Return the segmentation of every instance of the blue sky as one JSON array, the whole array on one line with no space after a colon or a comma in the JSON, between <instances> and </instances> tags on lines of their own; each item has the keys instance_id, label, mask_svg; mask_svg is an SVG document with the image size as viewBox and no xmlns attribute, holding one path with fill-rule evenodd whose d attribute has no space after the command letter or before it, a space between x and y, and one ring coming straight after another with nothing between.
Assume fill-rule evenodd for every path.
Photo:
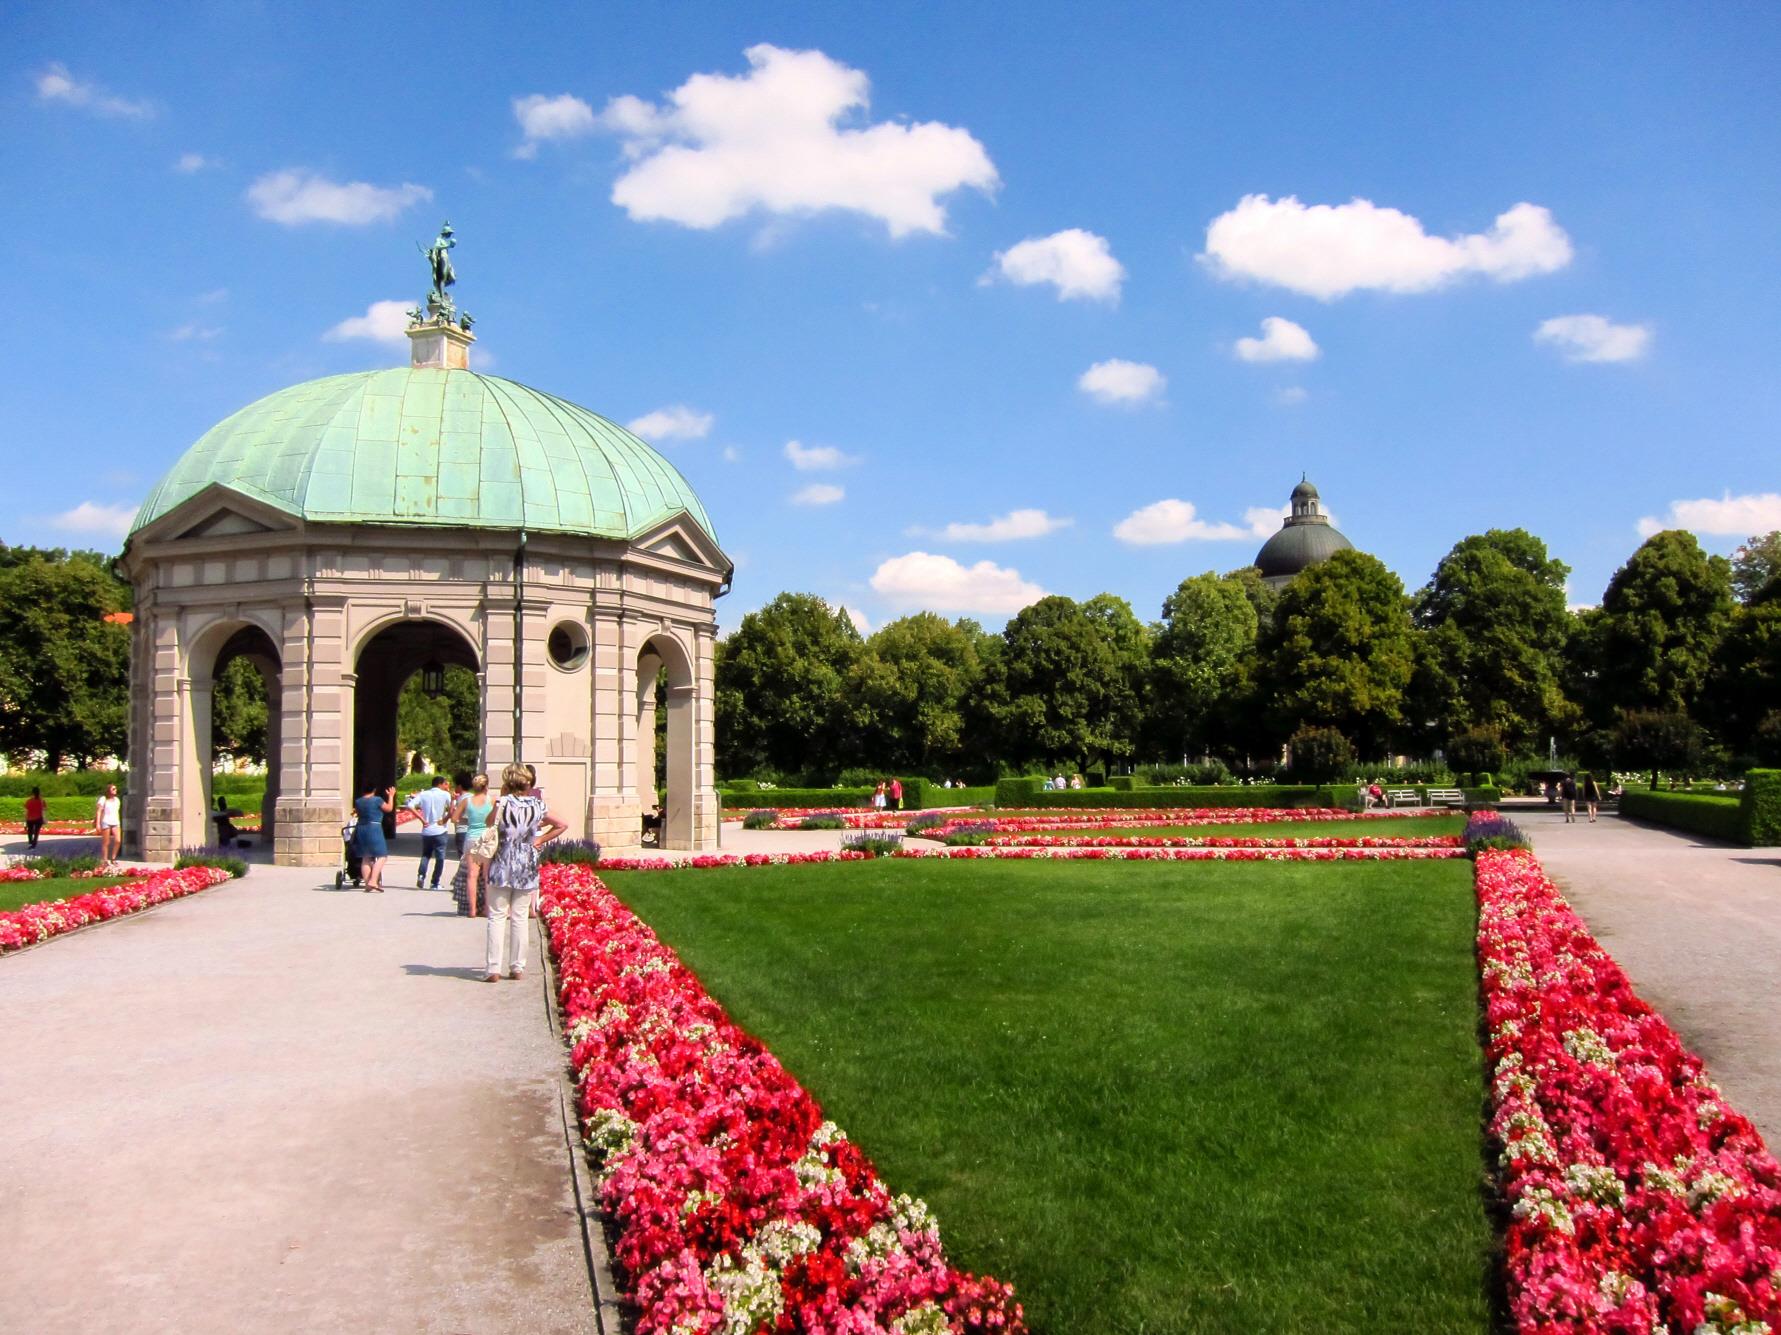
<instances>
[{"instance_id":1,"label":"blue sky","mask_svg":"<svg viewBox=\"0 0 1781 1335\"><path fill-rule=\"evenodd\" d=\"M387 314L426 287L415 245L448 216L460 233L458 300L478 316L477 364L639 426L694 482L738 568L724 623L786 589L814 591L881 622L920 605L999 622L1037 592L1125 595L1146 618L1183 576L1247 563L1304 469L1349 537L1418 587L1456 539L1492 526L1526 526L1573 566L1572 600L1591 603L1646 530L1679 522L1718 552L1780 523L1781 8L1753 5L746 6L24 5L0 14L0 222L9 253L0 385L11 485L0 496L4 540L115 545L119 517L208 425L298 379L402 362Z\"/></svg>"}]
</instances>

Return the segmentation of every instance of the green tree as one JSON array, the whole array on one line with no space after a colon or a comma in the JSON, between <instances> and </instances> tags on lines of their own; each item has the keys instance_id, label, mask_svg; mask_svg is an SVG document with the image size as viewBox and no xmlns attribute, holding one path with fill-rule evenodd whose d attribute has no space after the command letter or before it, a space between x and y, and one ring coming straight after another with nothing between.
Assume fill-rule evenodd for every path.
<instances>
[{"instance_id":1,"label":"green tree","mask_svg":"<svg viewBox=\"0 0 1781 1335\"><path fill-rule=\"evenodd\" d=\"M1168 759L1203 752L1229 739L1218 724L1234 715L1249 677L1249 663L1256 644L1259 622L1255 601L1241 573L1220 577L1209 572L1183 580L1162 604L1162 621L1153 645L1150 699L1153 732Z\"/></svg>"},{"instance_id":2,"label":"green tree","mask_svg":"<svg viewBox=\"0 0 1781 1335\"><path fill-rule=\"evenodd\" d=\"M1079 604L1081 610L1102 636L1112 656L1113 666L1104 707L1106 741L1099 757L1108 764L1129 760L1141 749L1146 749L1146 688L1151 668L1153 632L1135 614L1128 600L1103 592Z\"/></svg>"},{"instance_id":3,"label":"green tree","mask_svg":"<svg viewBox=\"0 0 1781 1335\"><path fill-rule=\"evenodd\" d=\"M1754 742L1765 718L1781 704L1781 582L1771 583L1752 603L1737 608L1716 652L1702 702L1702 714L1714 726L1727 749L1735 756L1753 756L1762 750Z\"/></svg>"},{"instance_id":4,"label":"green tree","mask_svg":"<svg viewBox=\"0 0 1781 1335\"><path fill-rule=\"evenodd\" d=\"M865 650L848 674L844 707L866 763L896 772L935 774L960 768L965 760L965 703L980 685L982 670L978 647L986 636L978 624L966 619L954 624L933 613L922 612L886 623L867 640Z\"/></svg>"},{"instance_id":5,"label":"green tree","mask_svg":"<svg viewBox=\"0 0 1781 1335\"><path fill-rule=\"evenodd\" d=\"M1271 627L1279 598L1279 592L1267 584L1257 567L1250 565L1227 572L1222 578L1232 583L1244 593L1256 615L1258 631L1265 632Z\"/></svg>"},{"instance_id":6,"label":"green tree","mask_svg":"<svg viewBox=\"0 0 1781 1335\"><path fill-rule=\"evenodd\" d=\"M1070 598L1054 594L1026 607L1008 622L985 689L987 709L995 724L1002 758L1017 765L1064 763L1081 768L1093 757L1106 757L1115 746L1111 725L1118 702L1117 683L1118 665L1104 626Z\"/></svg>"},{"instance_id":7,"label":"green tree","mask_svg":"<svg viewBox=\"0 0 1781 1335\"><path fill-rule=\"evenodd\" d=\"M1690 712L1701 693L1719 643L1730 622L1733 606L1729 563L1722 557L1706 555L1691 532L1669 529L1650 537L1612 577L1598 610L1584 619L1576 657L1583 676L1584 694L1592 715L1601 726L1611 726L1619 710Z\"/></svg>"},{"instance_id":8,"label":"green tree","mask_svg":"<svg viewBox=\"0 0 1781 1335\"><path fill-rule=\"evenodd\" d=\"M124 756L127 734L129 632L126 626L104 619L128 606L128 589L89 554L79 553L60 559L61 553L32 552L0 568L0 751L42 750L51 770L72 758L79 766L108 755Z\"/></svg>"},{"instance_id":9,"label":"green tree","mask_svg":"<svg viewBox=\"0 0 1781 1335\"><path fill-rule=\"evenodd\" d=\"M1571 731L1577 722L1577 712L1567 699L1562 684L1572 620L1566 606L1565 581L1570 568L1549 556L1543 541L1522 530L1492 530L1462 539L1440 562L1429 583L1414 597L1412 615L1421 632L1418 648L1414 714L1445 738L1474 727L1498 728L1512 750L1529 751L1552 730Z\"/></svg>"},{"instance_id":10,"label":"green tree","mask_svg":"<svg viewBox=\"0 0 1781 1335\"><path fill-rule=\"evenodd\" d=\"M835 768L855 756L857 744L843 726L846 681L865 649L859 633L843 610L834 609L816 595L782 593L766 606L743 617L738 627L719 644L715 668L718 771L724 775L739 776L770 770L783 773Z\"/></svg>"},{"instance_id":11,"label":"green tree","mask_svg":"<svg viewBox=\"0 0 1781 1335\"><path fill-rule=\"evenodd\" d=\"M1610 748L1616 768L1650 770L1650 785L1656 788L1660 769L1687 777L1700 770L1706 755L1705 739L1698 725L1681 710L1636 710L1623 713L1610 731Z\"/></svg>"},{"instance_id":12,"label":"green tree","mask_svg":"<svg viewBox=\"0 0 1781 1335\"><path fill-rule=\"evenodd\" d=\"M268 716L268 703L265 681L260 672L248 658L238 656L231 659L215 677L212 699L212 755L224 752L263 764L266 759Z\"/></svg>"},{"instance_id":13,"label":"green tree","mask_svg":"<svg viewBox=\"0 0 1781 1335\"><path fill-rule=\"evenodd\" d=\"M1326 783L1353 777L1356 755L1354 747L1341 732L1333 728L1305 725L1296 730L1288 740L1290 759L1289 772L1295 781L1305 783Z\"/></svg>"},{"instance_id":14,"label":"green tree","mask_svg":"<svg viewBox=\"0 0 1781 1335\"><path fill-rule=\"evenodd\" d=\"M443 692L437 697L427 695L418 672L408 679L398 697L397 718L399 765L405 768L411 757L423 757L430 762L432 771L453 776L473 770L480 752L481 702L475 673L466 668L455 665L445 667Z\"/></svg>"},{"instance_id":15,"label":"green tree","mask_svg":"<svg viewBox=\"0 0 1781 1335\"><path fill-rule=\"evenodd\" d=\"M1752 604L1764 590L1777 586L1777 576L1781 574L1781 529L1762 535L1754 536L1734 550L1731 560L1731 580L1734 592L1741 603Z\"/></svg>"},{"instance_id":16,"label":"green tree","mask_svg":"<svg viewBox=\"0 0 1781 1335\"><path fill-rule=\"evenodd\" d=\"M1334 727L1352 740L1365 757L1383 755L1403 722L1405 695L1414 665L1413 639L1407 601L1400 580L1373 555L1345 550L1299 574L1282 592L1271 631L1258 646L1258 684L1277 734L1282 739L1304 724Z\"/></svg>"}]
</instances>

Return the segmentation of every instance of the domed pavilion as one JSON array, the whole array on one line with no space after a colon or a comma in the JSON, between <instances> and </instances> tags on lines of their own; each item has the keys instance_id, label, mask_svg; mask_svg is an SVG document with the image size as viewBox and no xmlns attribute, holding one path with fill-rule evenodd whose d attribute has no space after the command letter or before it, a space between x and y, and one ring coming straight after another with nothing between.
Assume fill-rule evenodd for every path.
<instances>
[{"instance_id":1,"label":"domed pavilion","mask_svg":"<svg viewBox=\"0 0 1781 1335\"><path fill-rule=\"evenodd\" d=\"M1291 494L1291 513L1283 522L1281 530L1270 537L1259 551L1254 563L1268 586L1279 590L1308 567L1326 560L1339 551L1353 550L1353 544L1331 524L1328 516L1321 512L1318 489L1303 476Z\"/></svg>"},{"instance_id":2,"label":"domed pavilion","mask_svg":"<svg viewBox=\"0 0 1781 1335\"><path fill-rule=\"evenodd\" d=\"M543 794L574 835L595 838L615 854L639 849L643 814L656 805L658 675L666 673L666 789L663 847L714 848L719 816L713 785L713 605L733 574L701 501L670 462L624 428L560 397L469 369L471 318L456 314L435 256L435 286L425 311L411 311L409 367L340 375L295 385L250 404L202 435L150 492L128 535L124 563L135 588L126 836L145 859L170 860L181 847L210 843L211 685L233 657L249 659L267 684L269 773L262 823L278 864L325 865L341 858L341 828L357 792L397 780L396 698L417 672L432 690L452 664L475 672L481 696L480 767L494 774L515 759L534 765Z\"/></svg>"}]
</instances>

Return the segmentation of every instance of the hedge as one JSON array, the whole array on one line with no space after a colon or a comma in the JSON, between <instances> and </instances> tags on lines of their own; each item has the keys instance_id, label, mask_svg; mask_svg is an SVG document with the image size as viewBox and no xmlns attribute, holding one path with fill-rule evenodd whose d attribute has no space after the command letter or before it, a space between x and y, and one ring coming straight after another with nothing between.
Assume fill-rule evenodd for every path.
<instances>
[{"instance_id":1,"label":"hedge","mask_svg":"<svg viewBox=\"0 0 1781 1335\"><path fill-rule=\"evenodd\" d=\"M997 807L1126 808L1263 807L1319 806L1331 800L1334 790L1305 785L1229 785L1202 787L1179 786L1089 789L1013 793L1014 800L1005 800L1005 793L1014 781L1004 780L997 785Z\"/></svg>"},{"instance_id":2,"label":"hedge","mask_svg":"<svg viewBox=\"0 0 1781 1335\"><path fill-rule=\"evenodd\" d=\"M41 771L21 771L0 775L0 799L26 798L34 787L40 788L45 798L81 796L96 798L110 783L118 783L121 792L128 792L128 771L111 771L90 769L52 773ZM266 783L265 774L215 774L212 779L212 792L232 794L263 791Z\"/></svg>"},{"instance_id":3,"label":"hedge","mask_svg":"<svg viewBox=\"0 0 1781 1335\"><path fill-rule=\"evenodd\" d=\"M1748 840L1742 801L1737 796L1666 792L1643 789L1627 789L1620 800L1619 809L1622 815L1728 842L1747 844Z\"/></svg>"},{"instance_id":4,"label":"hedge","mask_svg":"<svg viewBox=\"0 0 1781 1335\"><path fill-rule=\"evenodd\" d=\"M1747 772L1741 804L1745 840L1752 846L1781 846L1781 769L1756 769Z\"/></svg>"},{"instance_id":5,"label":"hedge","mask_svg":"<svg viewBox=\"0 0 1781 1335\"><path fill-rule=\"evenodd\" d=\"M738 809L765 808L849 808L869 805L873 789L864 787L811 789L779 788L749 792L719 791L723 807Z\"/></svg>"}]
</instances>

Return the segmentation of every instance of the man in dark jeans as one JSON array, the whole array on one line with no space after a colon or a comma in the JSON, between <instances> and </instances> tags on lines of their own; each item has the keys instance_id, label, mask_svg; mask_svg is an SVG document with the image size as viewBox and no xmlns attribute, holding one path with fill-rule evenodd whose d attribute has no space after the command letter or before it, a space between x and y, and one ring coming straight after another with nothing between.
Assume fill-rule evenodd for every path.
<instances>
[{"instance_id":1,"label":"man in dark jeans","mask_svg":"<svg viewBox=\"0 0 1781 1335\"><path fill-rule=\"evenodd\" d=\"M422 848L417 888L425 888L429 861L433 866L431 888L440 888L448 837L446 823L451 804L446 775L441 775L435 778L433 786L415 795L407 804L422 820Z\"/></svg>"}]
</instances>

